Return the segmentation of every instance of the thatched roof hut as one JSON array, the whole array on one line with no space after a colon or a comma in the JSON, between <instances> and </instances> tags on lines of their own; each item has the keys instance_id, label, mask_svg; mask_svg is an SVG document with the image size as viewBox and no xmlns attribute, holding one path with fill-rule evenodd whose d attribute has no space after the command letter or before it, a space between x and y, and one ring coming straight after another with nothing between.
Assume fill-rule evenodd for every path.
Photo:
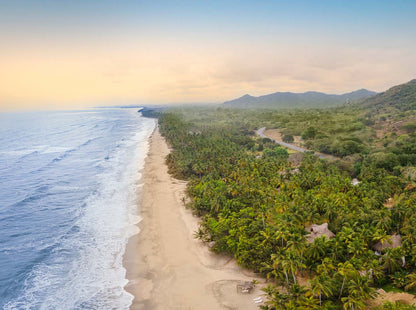
<instances>
[{"instance_id":1,"label":"thatched roof hut","mask_svg":"<svg viewBox=\"0 0 416 310\"><path fill-rule=\"evenodd\" d=\"M332 238L335 237L335 234L328 229L328 223L324 223L320 225L315 224L311 225L304 229L310 234L307 237L307 242L310 243L314 242L315 238L320 237L324 235L328 238Z\"/></svg>"},{"instance_id":2,"label":"thatched roof hut","mask_svg":"<svg viewBox=\"0 0 416 310\"><path fill-rule=\"evenodd\" d=\"M387 241L383 243L380 241L376 243L372 248L378 252L380 252L384 249L389 248L394 248L398 247L402 245L401 241L401 237L400 234L393 234L390 241Z\"/></svg>"}]
</instances>

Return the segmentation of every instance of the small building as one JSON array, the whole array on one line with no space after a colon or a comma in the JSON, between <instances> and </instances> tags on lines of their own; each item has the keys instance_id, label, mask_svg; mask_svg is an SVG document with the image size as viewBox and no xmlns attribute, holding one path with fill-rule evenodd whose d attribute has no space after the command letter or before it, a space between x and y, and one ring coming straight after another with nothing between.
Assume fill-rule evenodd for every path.
<instances>
[{"instance_id":1,"label":"small building","mask_svg":"<svg viewBox=\"0 0 416 310\"><path fill-rule=\"evenodd\" d=\"M380 252L385 249L388 248L392 249L393 248L399 247L403 244L401 242L401 238L400 234L393 234L390 241L387 241L383 243L380 241L377 242L372 248L378 252Z\"/></svg>"},{"instance_id":2,"label":"small building","mask_svg":"<svg viewBox=\"0 0 416 310\"><path fill-rule=\"evenodd\" d=\"M328 223L324 223L320 225L314 224L307 227L305 229L309 234L307 237L307 242L309 243L313 243L315 239L324 235L328 238L332 238L336 235L328 229Z\"/></svg>"},{"instance_id":3,"label":"small building","mask_svg":"<svg viewBox=\"0 0 416 310\"><path fill-rule=\"evenodd\" d=\"M383 243L380 241L376 243L373 247L374 250L376 255L381 255L382 250L389 248L390 249L396 248L401 246L402 245L401 238L400 234L393 234L390 241L387 241ZM402 259L402 267L404 267L406 263L405 256L404 256L400 259Z\"/></svg>"}]
</instances>

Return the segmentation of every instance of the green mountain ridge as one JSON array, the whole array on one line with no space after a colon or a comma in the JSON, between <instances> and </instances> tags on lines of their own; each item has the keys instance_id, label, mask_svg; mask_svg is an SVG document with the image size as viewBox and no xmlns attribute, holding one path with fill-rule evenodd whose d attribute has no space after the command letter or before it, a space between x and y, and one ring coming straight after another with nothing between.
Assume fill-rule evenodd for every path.
<instances>
[{"instance_id":1,"label":"green mountain ridge","mask_svg":"<svg viewBox=\"0 0 416 310\"><path fill-rule=\"evenodd\" d=\"M391 87L386 91L365 99L361 102L368 108L373 108L380 109L389 107L403 111L416 110L416 78L406 83Z\"/></svg>"},{"instance_id":2,"label":"green mountain ridge","mask_svg":"<svg viewBox=\"0 0 416 310\"><path fill-rule=\"evenodd\" d=\"M378 93L363 89L340 95L328 94L320 92L311 91L303 93L282 92L278 92L262 96L256 97L247 94L239 98L224 102L223 105L228 107L241 108L292 108L315 107L323 107L334 106L366 98L374 95Z\"/></svg>"}]
</instances>

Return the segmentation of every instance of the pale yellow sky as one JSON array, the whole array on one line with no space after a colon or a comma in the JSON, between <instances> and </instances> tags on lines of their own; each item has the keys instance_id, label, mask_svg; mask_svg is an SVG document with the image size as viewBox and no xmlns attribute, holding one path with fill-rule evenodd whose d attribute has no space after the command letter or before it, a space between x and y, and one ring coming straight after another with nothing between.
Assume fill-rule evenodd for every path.
<instances>
[{"instance_id":1,"label":"pale yellow sky","mask_svg":"<svg viewBox=\"0 0 416 310\"><path fill-rule=\"evenodd\" d=\"M285 9L292 14L297 7L279 7L281 15L279 19L264 7L253 15L249 2L242 6L238 16L227 15L211 8L210 14L206 14L207 6L201 3L188 14L186 10L172 6L161 13L161 7L135 7L143 16L135 16L133 11L118 9L118 13L129 21L122 24L112 15L116 9L109 6L111 2L105 1L105 13L114 19L102 19L98 13L92 21L87 13L81 21L77 5L67 7L75 12L67 12L52 1L46 11L32 5L17 25L18 17L8 18L5 12L1 23L15 26L1 28L0 37L3 46L0 50L0 110L25 109L50 109L77 108L97 105L136 104L158 104L188 102L223 102L248 93L255 96L281 91L303 92L312 90L339 94L362 88L380 91L415 78L416 62L414 55L416 40L402 31L396 33L394 27L403 16L403 12L398 12L392 25L371 24L361 27L373 17L363 15L359 25L351 22L348 10L344 13L340 2L332 8L333 20L325 20L327 13L314 6L298 12L303 18L296 21L283 14ZM391 8L386 6L383 16L391 13ZM234 14L236 6L225 7ZM7 8L21 13L17 7ZM58 12L64 16L51 18ZM315 15L310 16L310 10L316 10ZM185 14L188 19L177 19Z\"/></svg>"},{"instance_id":2,"label":"pale yellow sky","mask_svg":"<svg viewBox=\"0 0 416 310\"><path fill-rule=\"evenodd\" d=\"M247 44L238 44L233 47L211 45L206 48L200 45L179 47L171 44L155 44L151 46L131 46L112 48L92 47L76 49L33 49L11 51L0 58L0 100L3 109L27 108L36 107L45 108L80 107L98 104L137 103L203 102L221 102L245 94L260 95L278 91L287 91L300 92L312 90L334 93L346 92L361 88L381 91L398 82L405 82L411 79L413 69L403 65L412 60L412 55L392 49L378 50L339 50L335 47L309 47L307 51L298 46L266 46L262 51Z\"/></svg>"}]
</instances>

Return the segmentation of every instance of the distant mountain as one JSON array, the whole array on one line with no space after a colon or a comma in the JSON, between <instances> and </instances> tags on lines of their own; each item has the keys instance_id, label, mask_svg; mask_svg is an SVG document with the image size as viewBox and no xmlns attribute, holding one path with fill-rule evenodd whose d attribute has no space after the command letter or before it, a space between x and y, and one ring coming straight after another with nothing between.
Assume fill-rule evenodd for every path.
<instances>
[{"instance_id":1,"label":"distant mountain","mask_svg":"<svg viewBox=\"0 0 416 310\"><path fill-rule=\"evenodd\" d=\"M302 93L278 92L271 94L257 97L251 96L247 94L239 98L229 101L224 102L223 104L229 107L244 108L276 108L311 107L318 107L336 105L369 97L378 93L370 91L365 89L361 89L356 91L340 95L327 94L313 91Z\"/></svg>"},{"instance_id":2,"label":"distant mountain","mask_svg":"<svg viewBox=\"0 0 416 310\"><path fill-rule=\"evenodd\" d=\"M365 99L361 102L369 108L384 109L397 109L401 111L416 110L416 78L406 83L392 87L386 91Z\"/></svg>"}]
</instances>

